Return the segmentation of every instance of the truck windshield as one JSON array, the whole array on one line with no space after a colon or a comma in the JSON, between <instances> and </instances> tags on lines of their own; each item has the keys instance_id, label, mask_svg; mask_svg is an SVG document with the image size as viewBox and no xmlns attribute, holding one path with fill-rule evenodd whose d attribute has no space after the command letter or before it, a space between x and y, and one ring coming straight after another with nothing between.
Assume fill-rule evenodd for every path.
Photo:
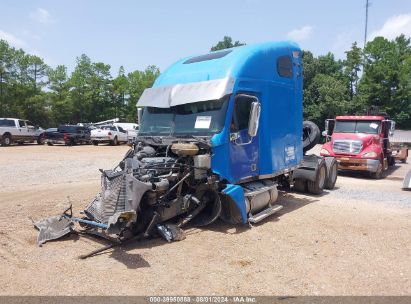
<instances>
[{"instance_id":1,"label":"truck windshield","mask_svg":"<svg viewBox=\"0 0 411 304\"><path fill-rule=\"evenodd\" d=\"M144 109L142 122L140 128L139 135L162 135L190 135L205 136L214 134L220 132L224 125L228 100L228 96L221 99L192 103L184 104L168 108L145 107Z\"/></svg>"},{"instance_id":2,"label":"truck windshield","mask_svg":"<svg viewBox=\"0 0 411 304\"><path fill-rule=\"evenodd\" d=\"M361 133L374 134L378 134L379 128L379 127L381 123L380 121L373 121L359 120L357 121L353 120L337 120L336 123L334 130L334 133Z\"/></svg>"}]
</instances>

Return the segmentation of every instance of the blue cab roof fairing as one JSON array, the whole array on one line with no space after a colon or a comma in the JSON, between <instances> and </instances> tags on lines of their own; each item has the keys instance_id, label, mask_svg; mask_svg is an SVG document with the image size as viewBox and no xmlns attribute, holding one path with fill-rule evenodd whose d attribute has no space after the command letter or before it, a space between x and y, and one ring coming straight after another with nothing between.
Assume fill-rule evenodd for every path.
<instances>
[{"instance_id":1,"label":"blue cab roof fairing","mask_svg":"<svg viewBox=\"0 0 411 304\"><path fill-rule=\"evenodd\" d=\"M171 86L169 85L188 83L227 78L248 78L272 80L274 76L273 69L277 70L275 60L271 60L272 65L267 65L267 57L288 53L292 50L301 51L296 43L288 41L281 42L270 42L258 44L241 46L222 51L212 52L208 54L221 54L230 51L221 57L215 58L211 56L211 59L198 61L193 59L206 55L196 56L192 56L179 60L164 71L157 79L154 83L153 87ZM187 64L188 61L194 61Z\"/></svg>"}]
</instances>

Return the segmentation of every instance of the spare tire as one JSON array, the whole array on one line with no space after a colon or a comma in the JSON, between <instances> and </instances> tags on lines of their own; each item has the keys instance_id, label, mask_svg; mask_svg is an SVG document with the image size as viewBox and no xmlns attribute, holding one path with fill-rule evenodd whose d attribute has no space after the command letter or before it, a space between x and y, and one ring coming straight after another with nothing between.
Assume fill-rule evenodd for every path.
<instances>
[{"instance_id":1,"label":"spare tire","mask_svg":"<svg viewBox=\"0 0 411 304\"><path fill-rule=\"evenodd\" d=\"M304 121L303 124L303 138L302 136L303 144L303 151L304 153L311 149L318 143L320 139L321 133L317 125L314 123L310 121Z\"/></svg>"}]
</instances>

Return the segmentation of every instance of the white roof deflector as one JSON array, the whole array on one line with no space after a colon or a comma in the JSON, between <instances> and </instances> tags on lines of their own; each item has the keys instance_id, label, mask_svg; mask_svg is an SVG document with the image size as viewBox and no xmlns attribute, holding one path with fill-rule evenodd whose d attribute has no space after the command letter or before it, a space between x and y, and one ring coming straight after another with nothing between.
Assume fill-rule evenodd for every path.
<instances>
[{"instance_id":1,"label":"white roof deflector","mask_svg":"<svg viewBox=\"0 0 411 304\"><path fill-rule=\"evenodd\" d=\"M137 106L146 106L162 108L167 108L183 104L192 103L203 101L219 99L228 94L232 93L235 82L233 78L224 78L222 79L174 85L162 87L150 88L145 89L138 102L137 101Z\"/></svg>"}]
</instances>

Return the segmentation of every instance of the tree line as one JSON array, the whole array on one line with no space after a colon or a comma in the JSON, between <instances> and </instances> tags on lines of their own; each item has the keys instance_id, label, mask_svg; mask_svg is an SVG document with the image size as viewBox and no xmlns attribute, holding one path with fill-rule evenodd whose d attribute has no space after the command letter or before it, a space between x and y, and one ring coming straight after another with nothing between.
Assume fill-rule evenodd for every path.
<instances>
[{"instance_id":1,"label":"tree line","mask_svg":"<svg viewBox=\"0 0 411 304\"><path fill-rule=\"evenodd\" d=\"M73 72L69 75L65 66L50 67L38 56L28 54L11 46L5 40L0 40L0 117L15 117L28 119L44 127L55 126L61 123L94 122L117 117L125 121L136 121L136 104L144 89L151 86L160 72L154 64L141 71L137 70L127 74L122 66L115 77L111 75L109 63L94 62L85 54L78 57ZM378 106L380 110L387 113L396 121L399 128L411 129L411 51L410 38L401 35L391 41L379 36L368 42L362 50L355 42L346 53L345 59L336 59L332 52L317 57L308 51L303 51L304 101L304 117L322 126L325 119L346 114L363 114L370 105ZM240 41L233 42L231 37L225 36L222 41L211 47L212 51L243 45Z\"/></svg>"},{"instance_id":2,"label":"tree line","mask_svg":"<svg viewBox=\"0 0 411 304\"><path fill-rule=\"evenodd\" d=\"M11 47L5 40L0 40L0 117L15 117L27 119L43 127L56 126L61 123L95 122L118 117L124 121L136 122L136 104L144 89L151 86L160 72L156 65L149 66L143 71L136 70L126 74L124 67L120 67L116 77L111 76L110 65L100 62L92 62L90 58L84 54L78 57L73 72L69 75L64 64L53 68L47 65L42 58L25 53L22 49Z\"/></svg>"}]
</instances>

